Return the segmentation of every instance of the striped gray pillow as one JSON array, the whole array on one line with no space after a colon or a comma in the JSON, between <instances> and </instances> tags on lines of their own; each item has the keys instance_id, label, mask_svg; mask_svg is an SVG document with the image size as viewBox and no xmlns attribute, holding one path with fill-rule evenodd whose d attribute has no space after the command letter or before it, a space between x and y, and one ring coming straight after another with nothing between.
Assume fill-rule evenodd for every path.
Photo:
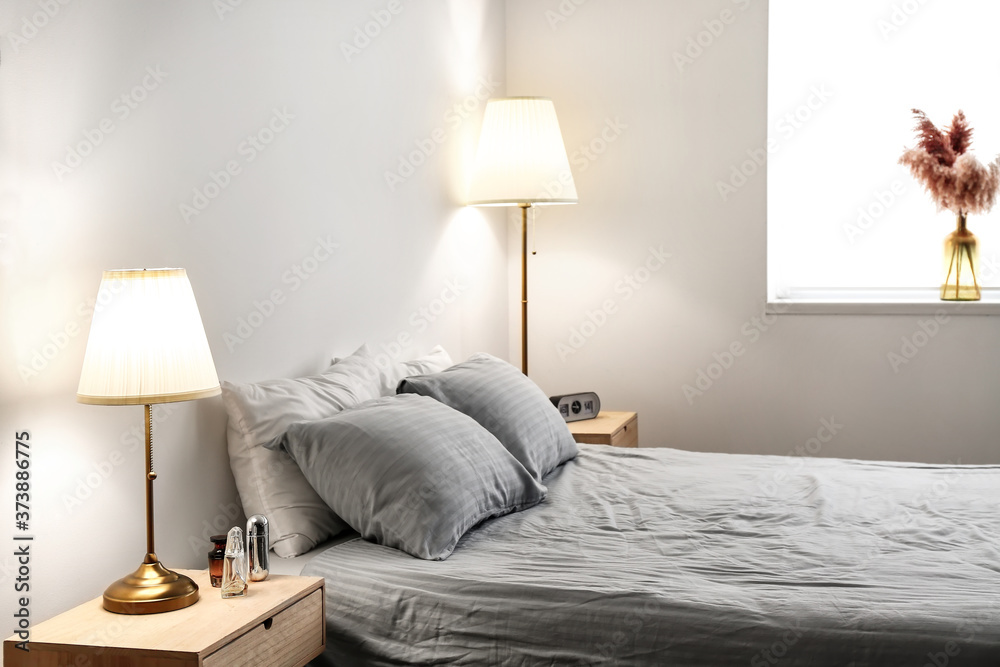
<instances>
[{"instance_id":1,"label":"striped gray pillow","mask_svg":"<svg viewBox=\"0 0 1000 667\"><path fill-rule=\"evenodd\" d=\"M431 397L471 417L494 435L519 462L539 481L555 468L578 454L578 447L559 412L536 384L515 367L489 354L479 352L468 360L435 374L409 377L401 381L397 393L413 393Z\"/></svg>"},{"instance_id":2,"label":"striped gray pillow","mask_svg":"<svg viewBox=\"0 0 1000 667\"><path fill-rule=\"evenodd\" d=\"M333 511L365 538L424 559L437 560L449 557L462 535L485 519L532 507L544 499L546 491L491 434L468 417L430 398L408 395L375 399L326 419L292 424L282 437L267 444L271 448L283 447L300 467L307 480Z\"/></svg>"}]
</instances>

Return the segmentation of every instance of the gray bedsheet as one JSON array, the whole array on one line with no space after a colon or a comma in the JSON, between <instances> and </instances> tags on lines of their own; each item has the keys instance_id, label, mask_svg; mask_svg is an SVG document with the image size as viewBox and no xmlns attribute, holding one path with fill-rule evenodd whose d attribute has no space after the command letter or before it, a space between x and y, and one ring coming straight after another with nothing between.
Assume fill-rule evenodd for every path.
<instances>
[{"instance_id":1,"label":"gray bedsheet","mask_svg":"<svg viewBox=\"0 0 1000 667\"><path fill-rule=\"evenodd\" d=\"M549 499L530 510L489 521L467 534L447 561L425 561L358 539L333 547L310 562L304 573L326 577L329 665L453 664L458 665L728 665L771 666L1000 665L1000 466L964 467L695 453L666 449L625 450L582 445L581 455L548 477Z\"/></svg>"}]
</instances>

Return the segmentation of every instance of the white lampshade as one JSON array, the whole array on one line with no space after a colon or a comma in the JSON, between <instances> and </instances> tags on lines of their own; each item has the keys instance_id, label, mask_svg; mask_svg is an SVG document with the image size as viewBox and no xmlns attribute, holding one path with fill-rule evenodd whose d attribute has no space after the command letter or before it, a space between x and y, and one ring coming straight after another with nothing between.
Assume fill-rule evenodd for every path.
<instances>
[{"instance_id":1,"label":"white lampshade","mask_svg":"<svg viewBox=\"0 0 1000 667\"><path fill-rule=\"evenodd\" d=\"M104 271L88 341L77 396L80 403L110 405L138 405L191 400L220 394L220 387L212 356L192 288L184 269Z\"/></svg>"},{"instance_id":2,"label":"white lampshade","mask_svg":"<svg viewBox=\"0 0 1000 667\"><path fill-rule=\"evenodd\" d=\"M563 204L578 203L577 194L553 103L547 98L519 97L489 100L486 109L469 194L469 204L478 206L532 204Z\"/></svg>"}]
</instances>

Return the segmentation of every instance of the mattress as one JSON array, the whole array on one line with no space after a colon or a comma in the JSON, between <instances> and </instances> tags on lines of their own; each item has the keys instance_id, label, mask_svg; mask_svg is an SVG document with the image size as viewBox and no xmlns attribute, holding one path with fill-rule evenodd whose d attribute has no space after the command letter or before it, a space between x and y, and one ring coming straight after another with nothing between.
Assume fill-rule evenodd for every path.
<instances>
[{"instance_id":1,"label":"mattress","mask_svg":"<svg viewBox=\"0 0 1000 667\"><path fill-rule=\"evenodd\" d=\"M300 575L304 567L317 556L333 546L358 536L354 531L348 531L326 541L307 552L294 557L282 558L272 551L269 555L269 572L273 574L292 575Z\"/></svg>"},{"instance_id":2,"label":"mattress","mask_svg":"<svg viewBox=\"0 0 1000 667\"><path fill-rule=\"evenodd\" d=\"M752 665L812 666L935 664L1000 665L1000 467L931 465L696 453L665 449L628 450L582 445L580 455L547 478L548 500L535 508L489 521L467 533L447 561L425 561L357 538L328 549L305 566L304 574L325 576L328 625L326 660L335 665L447 664L452 665Z\"/></svg>"}]
</instances>

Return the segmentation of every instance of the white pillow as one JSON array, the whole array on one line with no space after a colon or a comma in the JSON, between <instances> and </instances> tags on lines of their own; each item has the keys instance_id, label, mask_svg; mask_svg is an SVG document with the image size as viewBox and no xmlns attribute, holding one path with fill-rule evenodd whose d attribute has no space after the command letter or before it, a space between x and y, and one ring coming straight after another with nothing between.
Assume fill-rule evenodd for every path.
<instances>
[{"instance_id":1,"label":"white pillow","mask_svg":"<svg viewBox=\"0 0 1000 667\"><path fill-rule=\"evenodd\" d=\"M440 345L435 346L428 354L406 362L395 362L386 353L375 353L367 343L346 359L335 358L331 359L334 366L346 360L356 356L362 356L371 360L378 370L381 396L387 396L396 394L396 389L400 381L407 377L441 372L455 364L445 349Z\"/></svg>"},{"instance_id":2,"label":"white pillow","mask_svg":"<svg viewBox=\"0 0 1000 667\"><path fill-rule=\"evenodd\" d=\"M271 546L278 556L289 557L304 553L348 527L313 490L293 460L285 452L266 449L263 445L282 436L291 423L328 418L343 410L380 396L380 374L364 345L359 351L318 375L308 377L241 384L222 381L222 396L229 418L227 435L230 463L246 515L262 514L268 518Z\"/></svg>"}]
</instances>

